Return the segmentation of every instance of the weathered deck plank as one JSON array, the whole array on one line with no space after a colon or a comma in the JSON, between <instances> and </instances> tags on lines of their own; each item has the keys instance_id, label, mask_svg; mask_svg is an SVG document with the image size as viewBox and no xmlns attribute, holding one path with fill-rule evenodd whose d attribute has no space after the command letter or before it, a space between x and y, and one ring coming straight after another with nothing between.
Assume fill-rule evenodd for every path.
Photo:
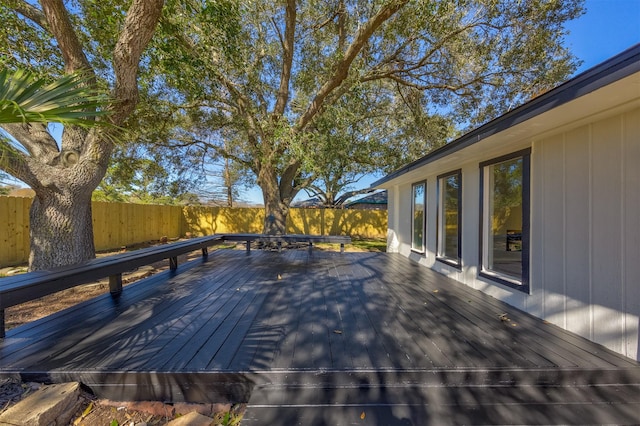
<instances>
[{"instance_id":1,"label":"weathered deck plank","mask_svg":"<svg viewBox=\"0 0 640 426\"><path fill-rule=\"evenodd\" d=\"M419 329L426 335L426 342L436 342L440 347L449 348L456 344L456 358L465 359L465 365L489 366L494 365L507 367L524 366L553 366L554 364L529 349L524 357L511 337L503 331L511 325L498 320L500 312L494 312L493 316L485 310L475 311L478 304L473 302L467 297L460 295L462 302L451 309L443 309L442 302L451 289L438 285L433 285L418 272L411 274L412 267L405 271L398 262L389 262L388 272L404 280L412 285L393 285L393 281L388 283L390 291L402 302L399 308L409 316L412 322L418 326L428 318L428 323L437 325L434 330ZM464 339L469 334L460 329L470 323L484 323L483 327L478 327L473 335L476 339L472 343ZM470 359L467 344L484 359ZM423 288L426 283L429 287L426 294ZM460 336L453 344L450 338ZM530 362L529 358L538 359L537 363ZM445 366L459 365L460 361ZM413 318L421 319L416 322ZM413 335L420 334L414 331Z\"/></svg>"}]
</instances>

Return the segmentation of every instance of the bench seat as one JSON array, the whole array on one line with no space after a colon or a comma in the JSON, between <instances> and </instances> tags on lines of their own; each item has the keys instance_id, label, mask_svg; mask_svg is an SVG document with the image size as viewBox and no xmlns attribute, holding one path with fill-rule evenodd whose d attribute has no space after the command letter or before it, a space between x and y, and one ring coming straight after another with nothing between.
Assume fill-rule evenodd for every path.
<instances>
[{"instance_id":1,"label":"bench seat","mask_svg":"<svg viewBox=\"0 0 640 426\"><path fill-rule=\"evenodd\" d=\"M208 255L208 247L227 241L245 241L248 253L252 242L257 241L277 243L280 250L282 242L307 242L311 251L314 243L339 243L344 252L344 244L352 242L350 237L338 236L282 235L247 234L217 234L194 238L187 240L94 259L79 264L60 267L51 270L30 272L0 279L0 338L5 337L5 326L4 309L99 279L109 277L110 294L114 297L118 297L122 291L122 273L165 259L169 259L170 270L176 270L178 266L177 256L200 249L204 257Z\"/></svg>"}]
</instances>

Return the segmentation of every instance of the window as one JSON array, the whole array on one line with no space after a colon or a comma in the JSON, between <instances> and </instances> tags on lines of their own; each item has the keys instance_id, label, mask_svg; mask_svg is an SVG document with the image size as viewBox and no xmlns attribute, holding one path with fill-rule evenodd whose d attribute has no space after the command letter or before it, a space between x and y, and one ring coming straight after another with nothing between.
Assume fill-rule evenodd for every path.
<instances>
[{"instance_id":1,"label":"window","mask_svg":"<svg viewBox=\"0 0 640 426\"><path fill-rule=\"evenodd\" d=\"M438 177L438 205L437 250L438 260L440 260L453 265L459 267L461 262L461 198L462 192L461 171L459 170Z\"/></svg>"},{"instance_id":2,"label":"window","mask_svg":"<svg viewBox=\"0 0 640 426\"><path fill-rule=\"evenodd\" d=\"M425 252L425 215L426 193L426 183L424 182L412 184L412 249L421 253Z\"/></svg>"},{"instance_id":3,"label":"window","mask_svg":"<svg viewBox=\"0 0 640 426\"><path fill-rule=\"evenodd\" d=\"M491 278L505 285L529 291L529 192L530 170L530 149L488 161L481 164L481 198L480 202L481 222L481 275Z\"/></svg>"}]
</instances>

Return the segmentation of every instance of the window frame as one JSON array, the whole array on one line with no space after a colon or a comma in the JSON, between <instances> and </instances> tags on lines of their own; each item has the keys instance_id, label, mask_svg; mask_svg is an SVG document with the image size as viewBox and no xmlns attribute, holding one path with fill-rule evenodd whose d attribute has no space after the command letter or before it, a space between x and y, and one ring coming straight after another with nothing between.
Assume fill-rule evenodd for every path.
<instances>
[{"instance_id":1,"label":"window frame","mask_svg":"<svg viewBox=\"0 0 640 426\"><path fill-rule=\"evenodd\" d=\"M412 197L411 202L411 250L416 253L425 254L426 252L426 223L427 209L426 205L427 201L427 180L423 180L418 182L413 183L411 187L411 193ZM416 202L415 188L422 185L423 189L423 196L422 202L423 206L422 217L422 246L419 248L414 247L415 225L415 200Z\"/></svg>"},{"instance_id":2,"label":"window frame","mask_svg":"<svg viewBox=\"0 0 640 426\"><path fill-rule=\"evenodd\" d=\"M505 286L530 294L530 228L531 206L531 147L479 163L480 176L479 183L479 193L480 197L479 204L479 256L478 275ZM522 235L521 240L522 248L521 255L522 271L520 280L509 275L496 271L486 270L484 265L486 244L485 243L486 222L485 201L485 172L487 167L522 157Z\"/></svg>"},{"instance_id":3,"label":"window frame","mask_svg":"<svg viewBox=\"0 0 640 426\"><path fill-rule=\"evenodd\" d=\"M463 188L462 175L462 169L457 169L437 176L437 203L436 226L436 260L459 269L462 269L462 192ZM443 217L444 211L444 195L443 184L444 180L455 175L459 182L457 194L457 210L458 222L457 245L457 259L443 255L443 237L446 238L446 229L442 229L441 225L445 222Z\"/></svg>"}]
</instances>

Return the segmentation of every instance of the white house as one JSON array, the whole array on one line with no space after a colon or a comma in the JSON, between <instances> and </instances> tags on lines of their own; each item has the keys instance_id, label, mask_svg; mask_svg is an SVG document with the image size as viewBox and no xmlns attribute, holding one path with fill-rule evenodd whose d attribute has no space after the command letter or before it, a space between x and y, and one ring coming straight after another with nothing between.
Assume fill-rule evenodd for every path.
<instances>
[{"instance_id":1,"label":"white house","mask_svg":"<svg viewBox=\"0 0 640 426\"><path fill-rule=\"evenodd\" d=\"M633 359L640 359L640 49L639 44L414 162L375 182L374 187L388 189L388 251L401 253L428 267Z\"/></svg>"}]
</instances>

